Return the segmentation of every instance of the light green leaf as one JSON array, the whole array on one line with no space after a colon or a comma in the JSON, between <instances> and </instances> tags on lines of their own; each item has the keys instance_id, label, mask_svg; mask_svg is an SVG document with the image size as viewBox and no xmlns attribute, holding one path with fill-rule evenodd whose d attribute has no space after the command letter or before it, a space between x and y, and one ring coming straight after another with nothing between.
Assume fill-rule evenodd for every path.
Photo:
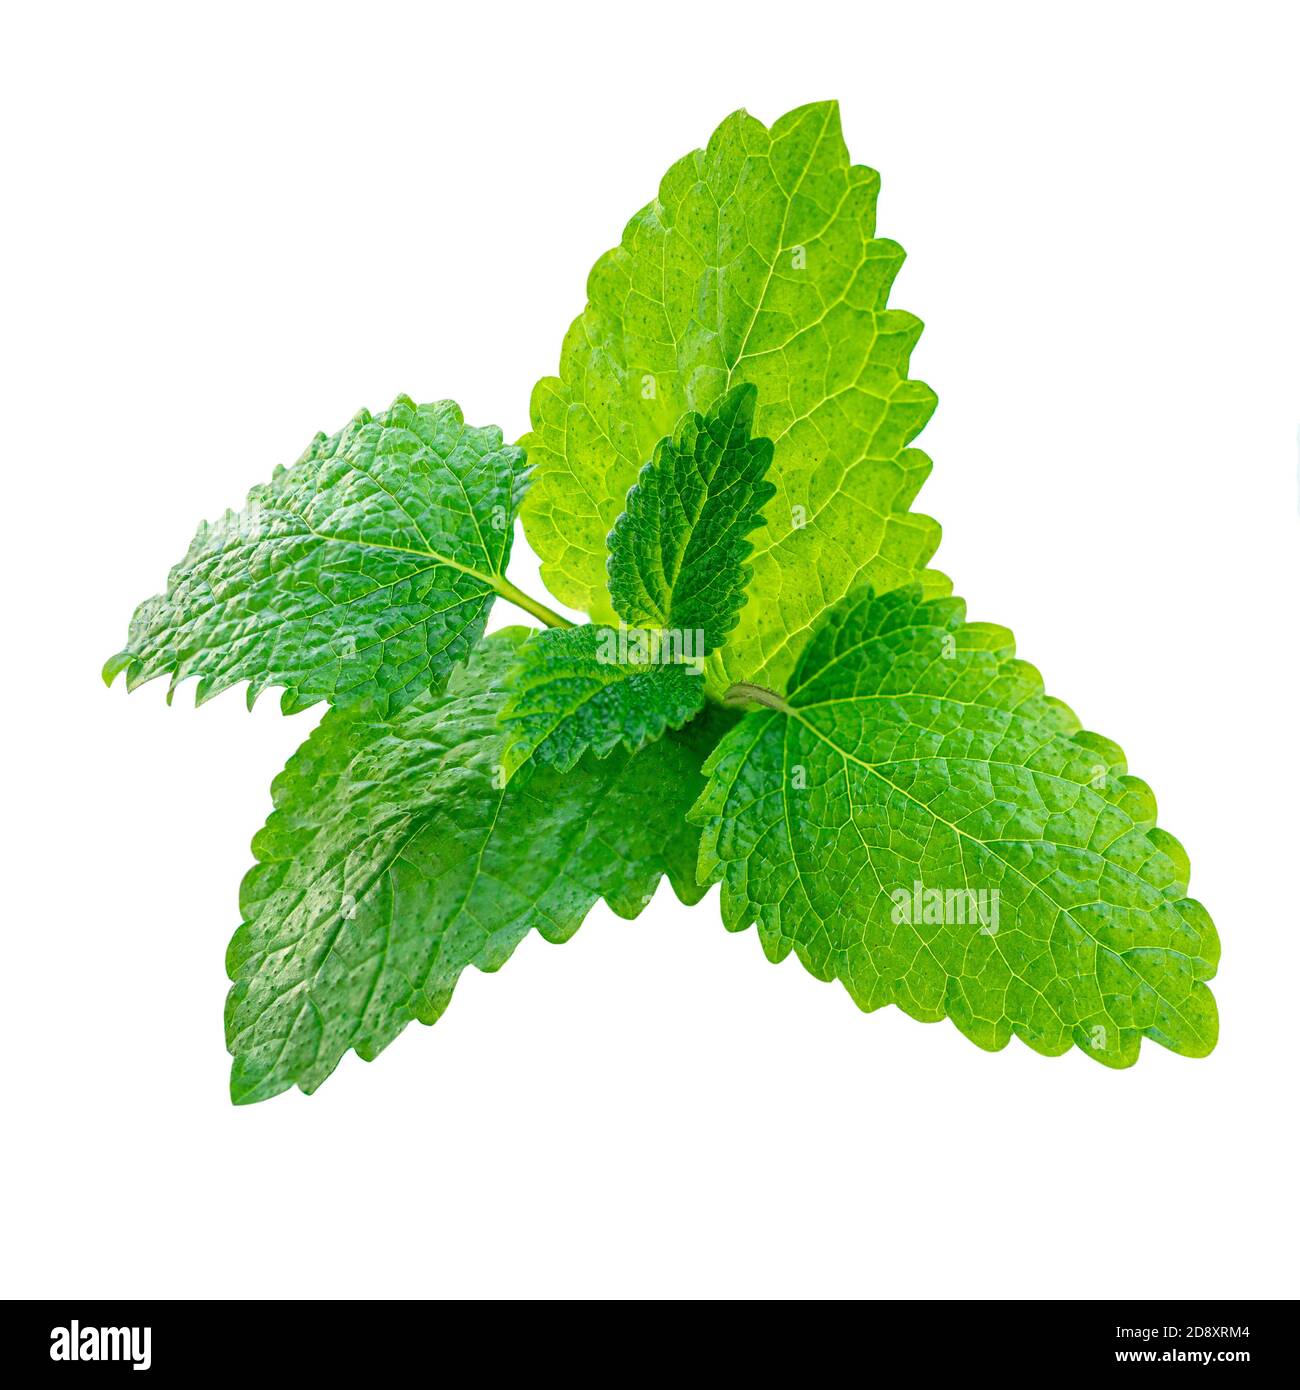
<instances>
[{"instance_id":1,"label":"light green leaf","mask_svg":"<svg viewBox=\"0 0 1300 1390\"><path fill-rule=\"evenodd\" d=\"M753 386L742 385L724 395L706 416L687 414L672 437L662 439L627 496L626 507L609 536L609 592L616 611L627 624L702 635L700 656L721 646L736 623L753 570L745 563L753 548L747 536L763 524L761 512L776 490L764 477L772 459L772 442L751 437L756 395Z\"/></svg>"},{"instance_id":2,"label":"light green leaf","mask_svg":"<svg viewBox=\"0 0 1300 1390\"><path fill-rule=\"evenodd\" d=\"M228 952L227 1040L233 1056L232 1096L238 1103L264 1099L297 1084L310 1093L328 1076L349 1048L370 1061L414 1018L431 1025L445 1010L462 969L497 970L531 928L556 944L570 938L599 897L624 918L638 915L665 872L688 904L703 895L694 878L698 834L685 823L685 812L703 785L699 765L733 716L713 712L637 753L585 759L567 774L534 763L501 788L502 729L497 725L505 681L527 632L510 628L484 640L441 697L426 693L387 719L366 708L330 711L273 785L275 810L253 843L258 862L244 880L241 897L244 920Z\"/></svg>"},{"instance_id":3,"label":"light green leaf","mask_svg":"<svg viewBox=\"0 0 1300 1390\"><path fill-rule=\"evenodd\" d=\"M197 675L199 703L247 678L249 707L264 688L283 686L282 706L287 714L327 699L341 706L374 697L382 710L392 710L429 688L440 689L482 632L495 592L512 588L503 579L526 472L521 449L503 445L499 429L468 427L453 401L419 406L403 396L377 418L362 410L338 435L317 437L294 466L276 470L270 483L253 487L244 509L200 527L185 559L171 571L166 592L141 604L132 621L126 648L104 666L108 684L125 669L129 690L160 675L171 675L170 698L180 680Z\"/></svg>"},{"instance_id":4,"label":"light green leaf","mask_svg":"<svg viewBox=\"0 0 1300 1390\"><path fill-rule=\"evenodd\" d=\"M690 817L702 826L701 878L723 880L723 922L734 931L757 921L764 949L774 962L793 952L816 977L841 980L864 1011L892 1003L921 1021L947 1018L985 1049L1003 1048L1013 1034L1041 1053L1056 1055L1074 1045L1111 1067L1133 1064L1143 1035L1190 1057L1208 1054L1217 1038L1217 1011L1208 987L1220 953L1215 929L1203 907L1187 897L1188 860L1178 841L1156 826L1155 800L1147 784L1127 774L1121 749L1081 727L1066 706L1046 696L1036 669L1015 659L1011 634L991 625L966 624L959 599L924 602L915 587L879 597L857 594L829 612L802 654L785 697L761 696L775 708L749 713L708 759L709 785Z\"/></svg>"},{"instance_id":5,"label":"light green leaf","mask_svg":"<svg viewBox=\"0 0 1300 1390\"><path fill-rule=\"evenodd\" d=\"M886 306L889 289L904 259L898 244L875 237L876 172L849 162L835 102L793 110L768 129L741 110L724 121L707 145L672 166L653 201L630 220L619 246L602 257L588 279L588 307L565 336L559 376L538 382L531 403L532 432L522 441L537 472L522 513L529 541L542 559L544 580L562 601L607 622L616 616L606 585L606 539L643 464L688 411L706 413L737 384L757 387L756 434L773 440L775 497L764 510L767 524L755 537L749 598L724 649L708 663L711 691L745 679L780 688L822 609L866 581L883 591L922 577L931 593L947 590L943 576L923 573L940 537L936 522L907 511L931 467L925 455L908 446L932 413L936 398L926 385L908 378L908 359L922 328L915 316Z\"/></svg>"},{"instance_id":6,"label":"light green leaf","mask_svg":"<svg viewBox=\"0 0 1300 1390\"><path fill-rule=\"evenodd\" d=\"M530 757L568 771L588 751L602 758L621 743L630 753L661 737L667 728L679 728L704 705L704 683L700 666L672 660L672 650L642 651L642 641L652 634L587 625L538 633L524 646L519 667L510 681L510 695L502 711L502 720L511 733L503 757L507 778Z\"/></svg>"}]
</instances>

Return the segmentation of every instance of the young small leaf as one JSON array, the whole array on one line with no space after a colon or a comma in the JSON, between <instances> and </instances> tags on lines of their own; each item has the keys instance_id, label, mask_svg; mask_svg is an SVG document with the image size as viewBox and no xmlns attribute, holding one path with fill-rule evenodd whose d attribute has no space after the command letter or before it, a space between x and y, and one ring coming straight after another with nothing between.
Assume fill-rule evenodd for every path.
<instances>
[{"instance_id":1,"label":"young small leaf","mask_svg":"<svg viewBox=\"0 0 1300 1390\"><path fill-rule=\"evenodd\" d=\"M930 594L947 592L949 582L925 568L939 541L939 525L908 510L932 466L925 454L909 446L934 410L935 394L908 375L909 357L922 328L915 316L886 306L905 253L896 243L875 236L876 172L850 162L834 101L792 110L768 128L741 110L726 119L707 143L672 166L653 200L628 222L620 245L599 259L589 278L587 307L565 336L558 375L538 382L531 401L532 432L521 441L537 471L522 510L525 530L552 593L604 623L616 617L607 588L606 539L646 458L688 411L706 413L735 386L749 382L758 389L755 433L775 443L769 479L777 490L754 541L748 599L723 649L708 662L709 689L719 695L734 681L749 680L780 689L824 607L867 582L884 591L921 578Z\"/></svg>"},{"instance_id":2,"label":"young small leaf","mask_svg":"<svg viewBox=\"0 0 1300 1390\"><path fill-rule=\"evenodd\" d=\"M132 621L126 648L105 665L106 682L125 669L129 690L160 675L171 675L170 698L180 680L197 675L200 702L247 678L249 707L264 688L281 685L286 714L327 699L341 706L374 697L382 711L393 710L429 688L440 689L480 635L509 558L514 519L527 477L521 449L503 445L499 429L466 427L460 409L450 401L418 406L403 396L377 418L362 410L338 435L317 437L294 466L277 468L270 483L253 487L243 511L201 525L186 557L171 571L166 592L142 603Z\"/></svg>"},{"instance_id":3,"label":"young small leaf","mask_svg":"<svg viewBox=\"0 0 1300 1390\"><path fill-rule=\"evenodd\" d=\"M694 875L698 838L684 814L703 786L700 763L734 716L712 713L632 756L617 750L604 760L584 759L567 773L532 764L502 788L503 732L497 724L505 681L527 632L509 628L484 639L441 696L426 693L386 719L370 707L330 711L273 784L275 810L253 843L258 863L246 876L240 896L244 920L228 951L227 1041L232 1055L231 1096L240 1103L266 1099L296 1084L309 1093L321 1084L350 1048L370 1061L414 1019L431 1025L445 1009L464 968L498 969L532 928L553 943L568 941L598 898L627 919L639 914L665 872L687 904L703 895Z\"/></svg>"},{"instance_id":4,"label":"young small leaf","mask_svg":"<svg viewBox=\"0 0 1300 1390\"><path fill-rule=\"evenodd\" d=\"M703 707L704 683L700 665L671 660L672 650L642 651L643 643L660 641L660 633L585 626L567 629L553 629L538 633L526 643L501 718L511 733L502 759L508 777L531 757L567 771L588 751L602 758L621 743L630 753L661 737L667 729L680 727Z\"/></svg>"},{"instance_id":5,"label":"young small leaf","mask_svg":"<svg viewBox=\"0 0 1300 1390\"><path fill-rule=\"evenodd\" d=\"M674 435L661 440L627 496L626 507L609 536L609 592L615 610L627 624L703 634L703 655L721 646L738 619L752 570L745 562L753 548L746 536L762 524L762 508L776 491L764 478L772 458L772 442L751 437L757 391L743 384L724 395L706 415L687 413Z\"/></svg>"},{"instance_id":6,"label":"young small leaf","mask_svg":"<svg viewBox=\"0 0 1300 1390\"><path fill-rule=\"evenodd\" d=\"M947 1017L984 1049L1000 1049L1014 1034L1038 1052L1055 1056L1075 1044L1097 1061L1119 1068L1135 1062L1143 1035L1189 1057L1208 1054L1217 1038L1217 1011L1208 987L1220 954L1215 928L1201 905L1187 897L1188 860L1178 841L1156 826L1155 800L1146 784L1127 774L1121 749L1081 728L1067 707L1045 695L1036 669L1013 658L1013 639L1003 628L965 623L960 600L923 601L917 588L847 598L827 615L801 655L784 698L760 695L772 708L749 713L705 764L710 784L690 815L702 827L701 878L721 881L724 923L736 931L756 920L765 952L775 961L793 951L818 979L840 979L864 1011L892 1003L922 1021Z\"/></svg>"}]
</instances>

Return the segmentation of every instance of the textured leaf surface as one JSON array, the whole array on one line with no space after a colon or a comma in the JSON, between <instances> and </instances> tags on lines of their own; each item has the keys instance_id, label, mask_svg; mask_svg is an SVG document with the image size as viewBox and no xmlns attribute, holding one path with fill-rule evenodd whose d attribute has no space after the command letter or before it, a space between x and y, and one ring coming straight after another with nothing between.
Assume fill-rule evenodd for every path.
<instances>
[{"instance_id":1,"label":"textured leaf surface","mask_svg":"<svg viewBox=\"0 0 1300 1390\"><path fill-rule=\"evenodd\" d=\"M701 878L722 878L724 922L734 931L756 921L768 957L779 961L792 950L819 979L839 978L864 1011L893 1003L921 1021L947 1017L982 1048L1001 1049L1014 1033L1038 1052L1056 1055L1074 1045L1112 1067L1134 1063L1143 1035L1187 1056L1207 1054L1218 1036L1215 1002L1204 981L1213 976L1220 948L1206 910L1186 896L1189 866L1180 844L1156 825L1155 800L1147 784L1127 774L1120 749L1081 728L1066 706L1044 695L1037 670L1014 658L1012 636L1002 628L963 622L964 606L953 598L923 603L912 589L850 598L828 614L798 662L785 701L787 710L750 712L708 760L709 786L691 815L702 826Z\"/></svg>"},{"instance_id":2,"label":"textured leaf surface","mask_svg":"<svg viewBox=\"0 0 1300 1390\"><path fill-rule=\"evenodd\" d=\"M270 483L252 488L244 510L200 526L188 554L171 572L166 592L141 604L132 621L126 649L106 663L107 682L125 669L130 690L160 675L171 675L169 698L180 680L197 675L199 702L246 678L250 706L262 689L281 685L286 713L329 699L340 706L374 697L382 709L394 709L425 690L440 688L480 635L509 556L514 518L526 479L523 451L503 444L499 429L468 427L453 401L421 406L403 396L377 418L363 411L338 435L317 437L295 466L277 469Z\"/></svg>"},{"instance_id":3,"label":"textured leaf surface","mask_svg":"<svg viewBox=\"0 0 1300 1390\"><path fill-rule=\"evenodd\" d=\"M723 652L709 661L712 690L746 679L781 688L823 608L866 581L883 591L920 577L939 540L937 523L907 511L931 466L925 455L908 446L934 410L933 392L908 376L908 360L922 327L913 315L887 308L888 290L904 259L898 244L875 237L876 172L849 162L835 102L793 110L768 129L741 110L724 121L707 145L671 167L655 200L630 219L620 245L600 259L589 277L587 308L565 337L559 376L539 381L531 402L532 432L523 441L537 474L522 512L528 539L543 561L543 578L558 598L604 622L615 617L606 585L606 539L642 466L687 411L706 412L737 384L757 387L756 434L773 440L775 497L755 538L750 596ZM925 576L930 591L945 591L943 576Z\"/></svg>"},{"instance_id":4,"label":"textured leaf surface","mask_svg":"<svg viewBox=\"0 0 1300 1390\"><path fill-rule=\"evenodd\" d=\"M662 660L646 661L619 660L619 631L587 625L538 633L524 646L520 665L510 681L511 692L501 716L511 734L502 760L508 777L531 757L568 771L587 752L604 757L621 743L631 753L663 735L667 728L681 728L704 704L704 681L699 666Z\"/></svg>"},{"instance_id":5,"label":"textured leaf surface","mask_svg":"<svg viewBox=\"0 0 1300 1390\"><path fill-rule=\"evenodd\" d=\"M674 436L661 440L628 495L625 509L609 537L609 595L618 614L627 624L703 634L703 654L720 647L737 621L752 570L746 562L753 548L748 535L762 524L762 509L776 491L764 478L772 459L772 442L751 437L757 392L746 384L727 393L706 415L687 414Z\"/></svg>"},{"instance_id":6,"label":"textured leaf surface","mask_svg":"<svg viewBox=\"0 0 1300 1390\"><path fill-rule=\"evenodd\" d=\"M624 918L638 914L665 872L686 903L703 895L694 878L698 838L684 814L703 785L699 765L726 725L727 715L708 716L636 754L584 760L568 773L533 764L503 789L498 786L503 737L498 721L504 682L527 632L510 628L485 639L442 696L425 694L385 720L369 709L331 710L273 785L275 810L253 843L258 863L244 880L241 897L244 920L228 952L227 1039L234 1058L231 1087L236 1102L263 1100L295 1084L310 1092L326 1078L349 1048L372 1060L413 1018L431 1024L442 1014L462 969L496 970L533 927L552 943L568 940L599 897Z\"/></svg>"}]
</instances>

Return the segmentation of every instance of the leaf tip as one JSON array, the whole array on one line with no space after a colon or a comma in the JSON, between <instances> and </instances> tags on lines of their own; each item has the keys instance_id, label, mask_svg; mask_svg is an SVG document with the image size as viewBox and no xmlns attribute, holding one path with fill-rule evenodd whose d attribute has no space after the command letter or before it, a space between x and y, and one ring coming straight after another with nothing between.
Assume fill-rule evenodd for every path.
<instances>
[{"instance_id":1,"label":"leaf tip","mask_svg":"<svg viewBox=\"0 0 1300 1390\"><path fill-rule=\"evenodd\" d=\"M104 664L100 673L106 687L111 687L119 674L129 666L133 658L130 650L125 650L112 655Z\"/></svg>"}]
</instances>

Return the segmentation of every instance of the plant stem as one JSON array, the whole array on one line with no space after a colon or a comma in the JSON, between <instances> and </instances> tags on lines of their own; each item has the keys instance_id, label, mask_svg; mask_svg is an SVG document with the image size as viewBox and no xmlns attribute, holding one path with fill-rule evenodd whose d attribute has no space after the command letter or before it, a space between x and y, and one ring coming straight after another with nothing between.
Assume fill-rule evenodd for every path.
<instances>
[{"instance_id":1,"label":"plant stem","mask_svg":"<svg viewBox=\"0 0 1300 1390\"><path fill-rule=\"evenodd\" d=\"M778 694L764 687L748 682L739 682L731 686L724 695L725 703L734 703L746 700L752 701L786 714L791 714L790 708Z\"/></svg>"},{"instance_id":2,"label":"plant stem","mask_svg":"<svg viewBox=\"0 0 1300 1390\"><path fill-rule=\"evenodd\" d=\"M497 593L505 599L543 622L546 626L554 628L566 628L574 626L571 622L520 589L504 577L498 577L493 580Z\"/></svg>"}]
</instances>

